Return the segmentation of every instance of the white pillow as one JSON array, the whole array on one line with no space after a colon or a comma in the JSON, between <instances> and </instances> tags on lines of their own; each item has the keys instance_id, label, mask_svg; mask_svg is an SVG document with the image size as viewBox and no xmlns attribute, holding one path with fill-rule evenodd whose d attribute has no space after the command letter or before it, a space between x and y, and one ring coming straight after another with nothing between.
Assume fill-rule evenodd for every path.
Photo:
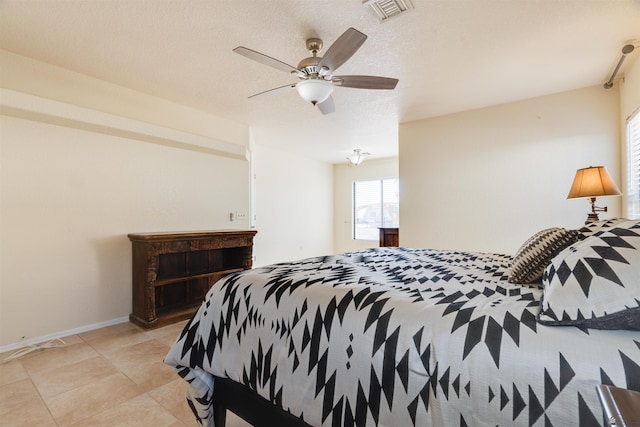
<instances>
[{"instance_id":1,"label":"white pillow","mask_svg":"<svg viewBox=\"0 0 640 427\"><path fill-rule=\"evenodd\" d=\"M569 247L555 257L545 271L543 277L544 290L538 320L541 324L552 325L571 325L599 329L619 329L640 330L640 220L619 223L615 227L599 231L584 240Z\"/></svg>"},{"instance_id":2,"label":"white pillow","mask_svg":"<svg viewBox=\"0 0 640 427\"><path fill-rule=\"evenodd\" d=\"M616 218L612 218L603 220L589 223L577 230L579 234L579 240L583 240L587 238L600 231L605 231L611 228L615 227L619 224L630 221L628 220L630 219L614 217Z\"/></svg>"}]
</instances>

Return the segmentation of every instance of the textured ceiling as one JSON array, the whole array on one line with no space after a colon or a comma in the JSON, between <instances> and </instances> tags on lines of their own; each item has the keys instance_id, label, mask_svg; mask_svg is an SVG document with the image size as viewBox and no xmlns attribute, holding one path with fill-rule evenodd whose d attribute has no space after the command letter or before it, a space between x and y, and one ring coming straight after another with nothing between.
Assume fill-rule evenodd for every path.
<instances>
[{"instance_id":1,"label":"textured ceiling","mask_svg":"<svg viewBox=\"0 0 640 427\"><path fill-rule=\"evenodd\" d=\"M355 148L361 148L377 157L396 155L398 123L600 84L607 80L619 58L622 46L630 41L640 47L640 0L413 0L413 10L382 23L373 12L356 0L0 0L0 48L215 114L251 126L256 140L324 161L341 162ZM293 76L246 59L231 50L240 44L295 66L306 55L305 40L314 36L324 40L325 49L350 26L368 35L368 40L336 74L365 74L399 78L399 84L393 92L335 88L336 113L324 116L292 91L247 99L252 94L297 81ZM640 55L640 49L629 55L626 65Z\"/></svg>"}]
</instances>

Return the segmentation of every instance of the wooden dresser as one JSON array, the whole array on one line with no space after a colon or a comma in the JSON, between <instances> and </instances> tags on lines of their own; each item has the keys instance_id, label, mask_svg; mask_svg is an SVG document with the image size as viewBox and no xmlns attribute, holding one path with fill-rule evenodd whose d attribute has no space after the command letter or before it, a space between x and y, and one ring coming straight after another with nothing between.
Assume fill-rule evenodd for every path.
<instances>
[{"instance_id":1,"label":"wooden dresser","mask_svg":"<svg viewBox=\"0 0 640 427\"><path fill-rule=\"evenodd\" d=\"M392 246L396 247L399 246L399 228L379 228L380 232L379 237L379 247L388 247Z\"/></svg>"},{"instance_id":2,"label":"wooden dresser","mask_svg":"<svg viewBox=\"0 0 640 427\"><path fill-rule=\"evenodd\" d=\"M252 268L252 259L253 239L257 230L207 231L130 234L128 236L132 243L132 312L129 318L132 322L146 328L152 328L190 318L198 308L210 287L220 279L228 274Z\"/></svg>"}]
</instances>

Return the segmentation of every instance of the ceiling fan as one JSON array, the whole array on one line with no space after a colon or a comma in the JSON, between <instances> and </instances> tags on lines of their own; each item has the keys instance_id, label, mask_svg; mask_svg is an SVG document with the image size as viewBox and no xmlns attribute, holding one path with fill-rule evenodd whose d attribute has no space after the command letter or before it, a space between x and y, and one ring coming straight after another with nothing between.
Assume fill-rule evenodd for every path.
<instances>
[{"instance_id":1,"label":"ceiling fan","mask_svg":"<svg viewBox=\"0 0 640 427\"><path fill-rule=\"evenodd\" d=\"M347 87L361 89L394 89L398 83L398 79L374 76L354 75L335 76L332 74L357 51L367 38L365 34L353 28L349 28L327 49L323 57L316 56L323 46L323 40L316 38L306 39L306 47L313 54L299 62L297 68L269 56L242 46L236 47L233 51L250 59L283 71L296 75L301 81L278 87L250 96L250 98L267 93L295 88L301 97L315 106L324 114L335 112L335 106L331 94L335 86Z\"/></svg>"}]
</instances>

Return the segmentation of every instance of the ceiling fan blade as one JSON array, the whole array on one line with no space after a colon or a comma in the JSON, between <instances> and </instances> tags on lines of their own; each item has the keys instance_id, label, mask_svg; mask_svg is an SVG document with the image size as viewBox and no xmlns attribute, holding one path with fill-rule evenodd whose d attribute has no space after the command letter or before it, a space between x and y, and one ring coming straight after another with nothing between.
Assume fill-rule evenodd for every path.
<instances>
[{"instance_id":1,"label":"ceiling fan blade","mask_svg":"<svg viewBox=\"0 0 640 427\"><path fill-rule=\"evenodd\" d=\"M329 96L326 100L321 103L317 104L318 109L323 113L321 114L329 114L335 112L335 105L332 96Z\"/></svg>"},{"instance_id":2,"label":"ceiling fan blade","mask_svg":"<svg viewBox=\"0 0 640 427\"><path fill-rule=\"evenodd\" d=\"M255 61L274 68L287 72L293 72L298 73L298 69L294 67L281 61L245 47L240 46L233 49L234 52L246 57Z\"/></svg>"},{"instance_id":3,"label":"ceiling fan blade","mask_svg":"<svg viewBox=\"0 0 640 427\"><path fill-rule=\"evenodd\" d=\"M297 85L295 83L293 84L289 84L282 86L274 88L255 94L248 97L249 99L258 96L266 94L269 94L284 90L284 89L293 88Z\"/></svg>"},{"instance_id":4,"label":"ceiling fan blade","mask_svg":"<svg viewBox=\"0 0 640 427\"><path fill-rule=\"evenodd\" d=\"M338 86L362 89L383 89L390 90L395 88L398 82L398 79L385 77L371 76L334 76L331 81Z\"/></svg>"},{"instance_id":5,"label":"ceiling fan blade","mask_svg":"<svg viewBox=\"0 0 640 427\"><path fill-rule=\"evenodd\" d=\"M318 69L324 66L333 72L350 58L361 46L367 38L367 36L354 28L349 28L329 47L318 64Z\"/></svg>"}]
</instances>

